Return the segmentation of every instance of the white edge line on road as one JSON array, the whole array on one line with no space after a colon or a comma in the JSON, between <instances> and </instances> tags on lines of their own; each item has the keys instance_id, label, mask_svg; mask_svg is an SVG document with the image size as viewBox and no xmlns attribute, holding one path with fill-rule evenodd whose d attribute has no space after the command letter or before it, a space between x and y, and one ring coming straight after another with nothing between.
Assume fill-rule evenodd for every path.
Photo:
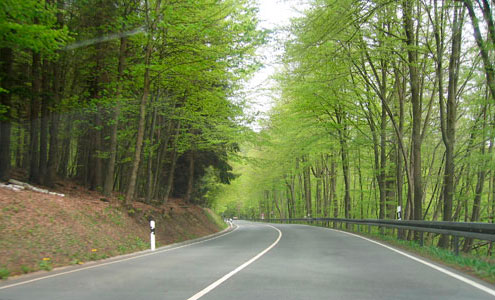
<instances>
[{"instance_id":1,"label":"white edge line on road","mask_svg":"<svg viewBox=\"0 0 495 300\"><path fill-rule=\"evenodd\" d=\"M328 228L328 229L339 232L343 233L363 239L381 246L411 259L434 269L447 275L463 282L485 292L495 297L495 290L474 281L463 276L450 271L446 269L436 265L428 262L419 258L394 248L371 239L355 234L339 230Z\"/></svg>"},{"instance_id":2,"label":"white edge line on road","mask_svg":"<svg viewBox=\"0 0 495 300\"><path fill-rule=\"evenodd\" d=\"M126 258L103 263L85 267L69 271L54 274L28 280L19 282L4 286L0 287L0 291L1 290L38 281L51 278L60 276L81 271L100 267L118 263L135 259L167 252L198 244L213 240L218 238L223 237L233 232L239 228L239 225L235 225L237 226L233 230L223 234L207 239L183 245L177 247L164 249ZM131 253L127 255L132 255Z\"/></svg>"},{"instance_id":3,"label":"white edge line on road","mask_svg":"<svg viewBox=\"0 0 495 300\"><path fill-rule=\"evenodd\" d=\"M277 239L267 248L246 262L227 274L222 277L191 297L186 300L196 300L202 297L236 274L258 259L269 251L278 244L282 236L282 232L276 227L270 225L266 225L278 231L279 235Z\"/></svg>"}]
</instances>

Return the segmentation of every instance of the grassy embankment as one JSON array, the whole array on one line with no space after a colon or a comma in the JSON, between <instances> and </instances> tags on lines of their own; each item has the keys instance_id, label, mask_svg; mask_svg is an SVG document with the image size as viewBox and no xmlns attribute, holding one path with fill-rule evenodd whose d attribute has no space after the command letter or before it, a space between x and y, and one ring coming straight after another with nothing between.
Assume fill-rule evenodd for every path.
<instances>
[{"instance_id":1,"label":"grassy embankment","mask_svg":"<svg viewBox=\"0 0 495 300\"><path fill-rule=\"evenodd\" d=\"M15 191L0 189L0 278L4 279L10 276L41 270L50 270L55 267L73 264L82 264L89 261L102 259L122 254L130 253L149 248L149 232L148 217L152 216L157 222L156 235L157 247L199 237L218 232L226 226L221 219L210 210L182 203L179 199L172 199L167 205L158 207L135 203L132 208L124 208L117 198L103 199L98 193L88 191L76 185L66 183L56 191L66 194L65 198L28 191Z\"/></svg>"}]
</instances>

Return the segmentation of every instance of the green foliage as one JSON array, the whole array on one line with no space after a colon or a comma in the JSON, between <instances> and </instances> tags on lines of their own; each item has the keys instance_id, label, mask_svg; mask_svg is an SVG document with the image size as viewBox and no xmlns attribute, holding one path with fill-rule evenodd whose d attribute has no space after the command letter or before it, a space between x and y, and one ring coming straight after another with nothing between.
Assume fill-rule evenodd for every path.
<instances>
[{"instance_id":1,"label":"green foliage","mask_svg":"<svg viewBox=\"0 0 495 300\"><path fill-rule=\"evenodd\" d=\"M5 0L0 3L0 40L2 40L3 45L12 48L18 47L26 49L30 49L37 52L45 52L49 53L61 48L68 40L68 28L56 29L56 9L53 5L49 6L43 1L39 1L31 0L25 1Z\"/></svg>"},{"instance_id":2,"label":"green foliage","mask_svg":"<svg viewBox=\"0 0 495 300\"><path fill-rule=\"evenodd\" d=\"M219 228L223 229L227 228L228 225L223 221L222 217L221 217L209 209L204 209L205 213L209 220L216 224Z\"/></svg>"},{"instance_id":3,"label":"green foliage","mask_svg":"<svg viewBox=\"0 0 495 300\"><path fill-rule=\"evenodd\" d=\"M21 265L21 271L25 274L26 274L30 272L31 272L31 268L27 266L23 265Z\"/></svg>"},{"instance_id":4,"label":"green foliage","mask_svg":"<svg viewBox=\"0 0 495 300\"><path fill-rule=\"evenodd\" d=\"M3 267L0 267L0 279L4 280L8 278L10 274L10 272L7 268Z\"/></svg>"},{"instance_id":5,"label":"green foliage","mask_svg":"<svg viewBox=\"0 0 495 300\"><path fill-rule=\"evenodd\" d=\"M49 271L53 269L52 263L50 259L44 259L40 261L38 265L41 271L42 270Z\"/></svg>"},{"instance_id":6,"label":"green foliage","mask_svg":"<svg viewBox=\"0 0 495 300\"><path fill-rule=\"evenodd\" d=\"M406 199L414 196L413 184L415 180L412 170L413 125L418 123L412 117L411 84L404 20L403 3L383 1L336 1L314 0L300 17L292 20L284 46L283 66L275 77L278 83L274 106L262 130L241 146L242 162L231 160L234 174L240 174L229 186L223 186L214 207L220 213L257 218L261 215L279 217L301 217L306 215L363 218L396 218L396 206L402 205L403 218L412 218L411 205ZM457 105L455 148L455 183L452 212L454 221L493 221L493 173L494 157L493 102L486 90L486 80L471 38L463 31L458 89L455 93ZM445 163L445 142L441 118L445 112L447 88L453 77L446 73L454 52L451 45L454 5L432 1L428 4L413 1L413 22L417 27L416 46L421 84L421 110L419 118L421 125L421 175L424 206L420 218L439 221L444 216L443 199ZM443 74L442 83L437 72L439 50L442 54ZM435 26L442 26L441 45L435 43ZM477 187L481 187L481 204L475 204ZM439 103L440 82L444 93Z\"/></svg>"}]
</instances>

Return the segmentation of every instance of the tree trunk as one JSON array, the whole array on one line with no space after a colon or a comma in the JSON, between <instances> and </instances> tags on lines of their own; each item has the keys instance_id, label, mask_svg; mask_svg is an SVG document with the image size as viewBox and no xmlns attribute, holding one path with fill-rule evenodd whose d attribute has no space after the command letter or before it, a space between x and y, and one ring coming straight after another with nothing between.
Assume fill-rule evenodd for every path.
<instances>
[{"instance_id":1,"label":"tree trunk","mask_svg":"<svg viewBox=\"0 0 495 300\"><path fill-rule=\"evenodd\" d=\"M52 112L51 116L50 135L50 139L49 158L47 166L47 173L45 181L45 185L52 187L54 186L54 181L56 176L57 170L57 165L59 158L58 136L59 128L59 124L60 114Z\"/></svg>"},{"instance_id":2,"label":"tree trunk","mask_svg":"<svg viewBox=\"0 0 495 300\"><path fill-rule=\"evenodd\" d=\"M53 96L53 100L51 104L51 119L50 132L50 144L48 156L47 168L47 172L45 180L45 185L53 188L57 170L57 166L60 159L59 156L59 152L58 135L59 131L60 115L57 107L60 103L61 99L61 79L60 72L58 64L52 64L53 81L52 92Z\"/></svg>"},{"instance_id":3,"label":"tree trunk","mask_svg":"<svg viewBox=\"0 0 495 300\"><path fill-rule=\"evenodd\" d=\"M151 83L150 78L150 74L151 55L153 51L153 32L158 21L158 15L160 8L160 0L157 0L155 9L156 19L154 23L150 24L151 26L147 42L145 55L144 59L145 63L144 79L143 94L141 98L140 109L140 113L134 159L132 167L130 179L125 199L125 204L131 204L135 190L138 171L139 167L144 134L145 127L146 105Z\"/></svg>"},{"instance_id":4,"label":"tree trunk","mask_svg":"<svg viewBox=\"0 0 495 300\"><path fill-rule=\"evenodd\" d=\"M180 119L178 122L177 120L177 125L174 139L172 145L172 152L171 163L164 194L163 200L163 204L166 204L170 195L171 190L173 185L175 169L176 164L177 160L177 154L176 147L180 132L181 124Z\"/></svg>"},{"instance_id":5,"label":"tree trunk","mask_svg":"<svg viewBox=\"0 0 495 300\"><path fill-rule=\"evenodd\" d=\"M161 172L163 168L161 168L162 164L163 157L165 154L167 150L169 141L171 136L172 136L172 131L171 133L173 123L172 120L168 120L167 123L166 129L165 131L158 134L161 141L159 148L158 155L156 162L156 167L155 165L156 173L154 178L153 189L154 193L153 197L157 197L158 195L158 190L160 189L157 189L158 179L160 176ZM161 137L165 135L165 138Z\"/></svg>"},{"instance_id":6,"label":"tree trunk","mask_svg":"<svg viewBox=\"0 0 495 300\"><path fill-rule=\"evenodd\" d=\"M152 50L151 41L149 41L147 47L145 58L146 64L144 76L144 85L143 94L141 98L139 119L137 137L135 149L134 158L132 166L131 175L125 198L125 204L131 204L132 200L135 190L137 177L140 161L145 127L145 123L146 107L147 99L149 94L150 84L149 67L151 55Z\"/></svg>"},{"instance_id":7,"label":"tree trunk","mask_svg":"<svg viewBox=\"0 0 495 300\"><path fill-rule=\"evenodd\" d=\"M8 180L9 178L10 163L11 159L10 153L11 141L11 90L11 80L13 56L13 50L10 48L0 48L0 77L1 81L0 83L2 88L9 92L0 92L0 104L4 106L8 109L4 116L0 116L0 180Z\"/></svg>"},{"instance_id":8,"label":"tree trunk","mask_svg":"<svg viewBox=\"0 0 495 300\"><path fill-rule=\"evenodd\" d=\"M333 216L334 218L338 218L339 214L338 203L338 199L336 195L336 185L337 181L336 164L334 156L332 154L331 158L330 177L330 199L331 203L333 200Z\"/></svg>"},{"instance_id":9,"label":"tree trunk","mask_svg":"<svg viewBox=\"0 0 495 300\"><path fill-rule=\"evenodd\" d=\"M404 158L400 153L401 149L400 148L399 143L395 143L396 144L397 158L396 172L397 194L397 203L401 210L401 219L405 219L403 201L403 186L404 180L403 175L404 165ZM399 126L398 128L399 134L395 136L397 142L399 138L403 135L404 119L404 89L401 89L401 82L397 68L394 72L395 74L396 82L397 96L399 103ZM398 237L403 239L403 230L398 230Z\"/></svg>"},{"instance_id":10,"label":"tree trunk","mask_svg":"<svg viewBox=\"0 0 495 300\"><path fill-rule=\"evenodd\" d=\"M60 165L58 168L58 172L61 177L66 178L70 175L69 168L69 164L71 149L71 136L73 123L72 120L73 117L72 114L69 114L64 118L66 123L63 129L63 138L61 142L61 147L62 151L61 156Z\"/></svg>"},{"instance_id":11,"label":"tree trunk","mask_svg":"<svg viewBox=\"0 0 495 300\"><path fill-rule=\"evenodd\" d=\"M302 159L303 165L304 163L303 170L303 179L304 189L306 208L306 216L309 217L313 217L312 207L311 190L310 168L311 167L307 166L307 160L303 155Z\"/></svg>"},{"instance_id":12,"label":"tree trunk","mask_svg":"<svg viewBox=\"0 0 495 300\"><path fill-rule=\"evenodd\" d=\"M187 190L184 198L185 202L190 203L194 185L194 167L195 169L194 160L194 151L191 150L188 156L189 160L188 177Z\"/></svg>"},{"instance_id":13,"label":"tree trunk","mask_svg":"<svg viewBox=\"0 0 495 300\"><path fill-rule=\"evenodd\" d=\"M350 173L348 153L347 144L347 132L348 128L343 119L343 114L340 107L337 111L337 108L335 111L339 126L342 127L338 129L338 134L339 138L340 148L342 163L342 169L343 173L345 190L344 201L344 214L345 218L351 218L351 203L350 188L351 190L350 181Z\"/></svg>"},{"instance_id":14,"label":"tree trunk","mask_svg":"<svg viewBox=\"0 0 495 300\"><path fill-rule=\"evenodd\" d=\"M42 76L41 113L40 140L39 170L40 179L42 184L46 186L46 181L48 158L48 144L49 138L48 134L50 114L49 105L50 107L50 101L49 97L50 91L49 77L50 63L44 58L42 66Z\"/></svg>"},{"instance_id":15,"label":"tree trunk","mask_svg":"<svg viewBox=\"0 0 495 300\"><path fill-rule=\"evenodd\" d=\"M39 115L40 105L39 101L41 84L40 73L40 62L41 58L39 53L33 52L32 59L32 92L30 116L30 120L31 124L30 129L30 167L29 180L34 183L40 183L39 168L39 132L40 124Z\"/></svg>"},{"instance_id":16,"label":"tree trunk","mask_svg":"<svg viewBox=\"0 0 495 300\"><path fill-rule=\"evenodd\" d=\"M379 219L384 219L386 215L386 169L387 165L386 160L387 160L386 155L386 132L387 116L386 111L383 105L382 106L380 125L380 167L378 179L379 188L380 192L379 215ZM381 100L386 102L386 99Z\"/></svg>"},{"instance_id":17,"label":"tree trunk","mask_svg":"<svg viewBox=\"0 0 495 300\"><path fill-rule=\"evenodd\" d=\"M109 197L113 189L115 172L115 167L117 151L117 136L119 123L120 109L120 100L122 92L123 86L123 78L126 62L127 38L123 36L120 40L119 54L118 65L118 75L116 91L115 96L115 106L113 110L112 118L113 122L111 127L110 142L108 151L109 153L109 157L105 175L104 174L104 179L103 194Z\"/></svg>"},{"instance_id":18,"label":"tree trunk","mask_svg":"<svg viewBox=\"0 0 495 300\"><path fill-rule=\"evenodd\" d=\"M421 140L422 106L420 95L420 83L418 65L418 53L416 49L416 42L413 15L413 5L417 2L412 0L403 0L403 15L404 27L406 35L406 42L408 58L408 62L410 81L412 112L412 172L414 192L413 197L413 220L422 220L422 208L423 192L422 177ZM419 239L419 235L416 235L415 239Z\"/></svg>"},{"instance_id":19,"label":"tree trunk","mask_svg":"<svg viewBox=\"0 0 495 300\"><path fill-rule=\"evenodd\" d=\"M455 167L454 154L455 156L455 150L457 107L456 99L460 61L461 41L463 18L463 13L462 8L455 7L454 10L454 20L452 26L453 34L452 43L452 47L449 65L449 75L446 114L443 109L443 89L440 90L441 84L439 79L439 95L442 135L446 153L444 178L443 197L444 204L443 209L443 221L452 221L452 214L453 200L455 189L454 185ZM444 248L448 247L448 236L442 235L439 241L439 246ZM442 74L441 63L440 61L437 73Z\"/></svg>"},{"instance_id":20,"label":"tree trunk","mask_svg":"<svg viewBox=\"0 0 495 300\"><path fill-rule=\"evenodd\" d=\"M157 108L155 107L154 106L151 124L149 142L150 140L148 155L147 173L146 192L145 202L147 203L151 203L151 199L153 194L153 152L154 134L156 122L157 114ZM159 96L159 94L157 94L157 99Z\"/></svg>"},{"instance_id":21,"label":"tree trunk","mask_svg":"<svg viewBox=\"0 0 495 300\"><path fill-rule=\"evenodd\" d=\"M90 190L96 190L101 191L103 183L103 172L102 159L100 155L103 149L102 146L102 121L100 115L100 110L102 109L97 106L97 111L95 117L95 124L96 128L94 131L94 138L93 142L94 148L92 149L91 160L92 170L92 175L90 179Z\"/></svg>"}]
</instances>

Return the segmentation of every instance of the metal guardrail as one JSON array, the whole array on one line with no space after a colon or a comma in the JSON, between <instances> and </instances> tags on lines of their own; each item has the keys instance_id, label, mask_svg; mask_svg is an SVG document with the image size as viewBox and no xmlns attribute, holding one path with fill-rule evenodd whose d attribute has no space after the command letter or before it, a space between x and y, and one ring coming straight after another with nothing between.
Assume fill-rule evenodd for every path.
<instances>
[{"instance_id":1,"label":"metal guardrail","mask_svg":"<svg viewBox=\"0 0 495 300\"><path fill-rule=\"evenodd\" d=\"M454 250L457 255L459 252L459 237L469 238L495 242L495 224L491 223L459 222L429 221L403 220L387 220L365 219L322 218L296 218L292 219L253 219L253 221L271 222L278 223L300 223L300 222L312 224L316 222L325 222L328 227L332 221L334 229L338 223L342 229L342 224L354 224L358 225L358 231L360 231L360 225L368 225L368 232L371 232L371 226L375 226L389 228L393 228L405 230L412 230L420 233L420 244L423 244L423 232L442 234L453 236Z\"/></svg>"}]
</instances>

